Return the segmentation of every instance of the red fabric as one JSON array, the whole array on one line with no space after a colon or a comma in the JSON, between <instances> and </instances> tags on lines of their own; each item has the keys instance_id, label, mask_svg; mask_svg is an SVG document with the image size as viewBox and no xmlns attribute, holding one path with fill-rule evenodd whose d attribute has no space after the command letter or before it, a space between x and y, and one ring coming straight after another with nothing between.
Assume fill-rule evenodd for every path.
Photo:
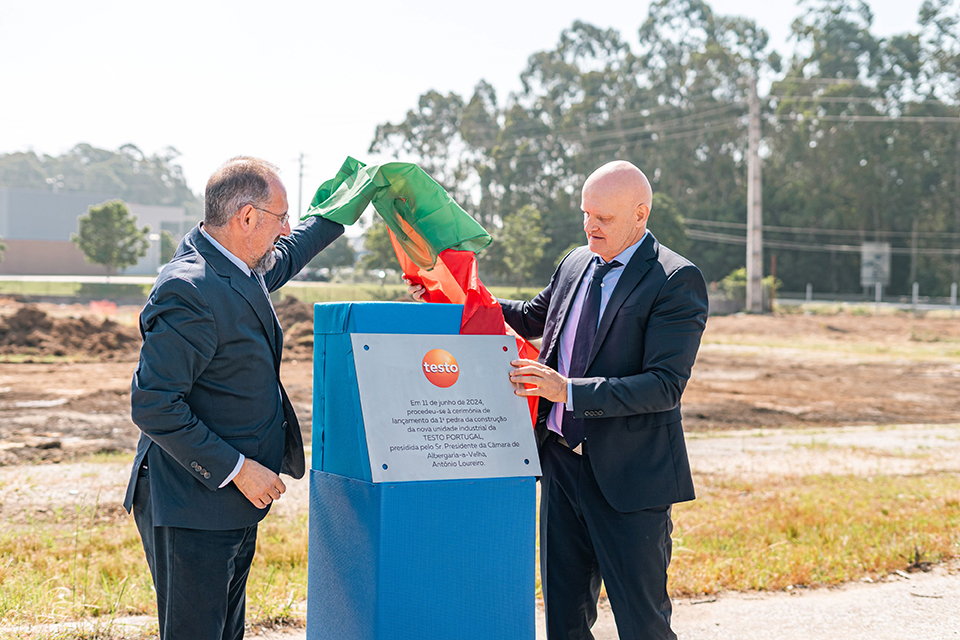
<instances>
[{"instance_id":1,"label":"red fabric","mask_svg":"<svg viewBox=\"0 0 960 640\"><path fill-rule=\"evenodd\" d=\"M460 333L466 335L511 335L515 337L520 358L536 360L540 350L516 333L505 321L499 303L479 279L476 256L473 252L448 249L439 254L434 268L428 271L420 268L405 253L391 231L391 241L406 279L413 283L422 285L426 290L422 298L425 302L464 304ZM529 396L528 401L532 423L536 424L538 396Z\"/></svg>"}]
</instances>

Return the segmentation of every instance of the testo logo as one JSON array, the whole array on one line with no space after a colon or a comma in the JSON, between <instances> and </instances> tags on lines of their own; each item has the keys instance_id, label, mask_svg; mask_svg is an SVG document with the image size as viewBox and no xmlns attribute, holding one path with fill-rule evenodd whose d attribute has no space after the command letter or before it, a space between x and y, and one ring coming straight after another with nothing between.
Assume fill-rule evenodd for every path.
<instances>
[{"instance_id":1,"label":"testo logo","mask_svg":"<svg viewBox=\"0 0 960 640\"><path fill-rule=\"evenodd\" d=\"M428 381L437 386L442 388L446 388L451 386L457 382L459 375L459 367L455 358L448 352L442 349L434 349L427 352L424 357L422 363L424 374Z\"/></svg>"}]
</instances>

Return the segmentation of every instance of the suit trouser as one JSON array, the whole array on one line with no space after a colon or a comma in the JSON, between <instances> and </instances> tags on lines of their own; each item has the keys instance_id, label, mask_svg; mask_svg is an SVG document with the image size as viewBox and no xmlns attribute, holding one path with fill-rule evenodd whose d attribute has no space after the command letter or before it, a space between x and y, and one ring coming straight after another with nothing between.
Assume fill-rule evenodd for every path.
<instances>
[{"instance_id":1,"label":"suit trouser","mask_svg":"<svg viewBox=\"0 0 960 640\"><path fill-rule=\"evenodd\" d=\"M620 640L676 639L670 627L671 605L667 590L667 568L671 560L671 506L625 513L613 509L603 496L588 460L589 446L582 457L560 443L551 434L541 449L540 557L542 589L545 605L548 640L590 640L594 637L590 631L597 618L597 605L602 577L614 615Z\"/></svg>"},{"instance_id":2,"label":"suit trouser","mask_svg":"<svg viewBox=\"0 0 960 640\"><path fill-rule=\"evenodd\" d=\"M148 470L141 467L133 502L133 511L157 594L160 640L238 640L244 636L245 598L246 583L256 546L257 525L239 529L222 531L153 526Z\"/></svg>"}]
</instances>

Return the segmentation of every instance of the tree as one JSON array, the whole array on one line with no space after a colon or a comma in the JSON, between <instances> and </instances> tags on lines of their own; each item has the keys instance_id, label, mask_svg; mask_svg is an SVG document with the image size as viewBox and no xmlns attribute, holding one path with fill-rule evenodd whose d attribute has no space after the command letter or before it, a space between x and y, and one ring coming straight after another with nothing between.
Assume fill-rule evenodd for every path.
<instances>
[{"instance_id":1,"label":"tree","mask_svg":"<svg viewBox=\"0 0 960 640\"><path fill-rule=\"evenodd\" d=\"M505 217L503 221L503 228L497 231L497 237L504 250L504 261L514 277L519 292L521 286L530 282L535 268L543 258L544 248L548 241L543 232L541 213L534 207L527 205L516 212Z\"/></svg>"},{"instance_id":2,"label":"tree","mask_svg":"<svg viewBox=\"0 0 960 640\"><path fill-rule=\"evenodd\" d=\"M397 271L401 271L398 261L389 236L389 229L379 216L374 216L374 222L366 231L364 235L364 243L365 253L361 256L358 265L361 270L374 270L393 269Z\"/></svg>"},{"instance_id":3,"label":"tree","mask_svg":"<svg viewBox=\"0 0 960 640\"><path fill-rule=\"evenodd\" d=\"M160 236L160 260L161 264L165 264L171 261L176 253L177 245L175 238L168 230L162 230Z\"/></svg>"},{"instance_id":4,"label":"tree","mask_svg":"<svg viewBox=\"0 0 960 640\"><path fill-rule=\"evenodd\" d=\"M532 54L520 77L522 89L499 104L493 88L481 80L470 99L428 91L402 124L379 127L372 149L409 157L438 174L449 193L499 238L508 218L528 205L539 211L544 244L542 257L529 276L544 284L570 246L583 243L579 211L580 186L591 171L611 160L630 160L648 175L656 195L650 227L665 245L684 253L700 267L708 281L717 281L743 265L747 185L746 93L749 77L773 84L762 106L763 205L767 260L776 251L779 276L789 291L803 291L809 281L820 291L859 292L859 243L888 239L894 246L890 293L908 293L914 280L929 295L946 295L952 282L960 281L960 66L960 4L957 0L925 0L919 10L918 30L882 38L871 33L873 14L864 0L801 0L787 56L771 50L767 34L750 20L715 14L706 0L652 0L634 51L620 33L577 22L560 34L556 47ZM516 270L507 270L505 242L496 242L478 257L485 281L515 282ZM680 213L692 232L685 234Z\"/></svg>"},{"instance_id":5,"label":"tree","mask_svg":"<svg viewBox=\"0 0 960 640\"><path fill-rule=\"evenodd\" d=\"M690 244L686 234L686 229L678 207L673 199L663 193L654 193L651 211L647 226L657 239L659 243L684 256L688 251Z\"/></svg>"},{"instance_id":6,"label":"tree","mask_svg":"<svg viewBox=\"0 0 960 640\"><path fill-rule=\"evenodd\" d=\"M79 228L78 233L71 235L71 239L83 253L88 262L103 265L108 275L112 275L118 270L134 265L146 254L149 244L147 237L149 226L138 229L136 223L127 206L122 200L111 200L98 205L90 206L87 214L78 218Z\"/></svg>"},{"instance_id":7,"label":"tree","mask_svg":"<svg viewBox=\"0 0 960 640\"><path fill-rule=\"evenodd\" d=\"M61 191L80 191L111 194L125 201L154 205L183 206L191 217L202 218L202 204L188 187L178 162L179 152L172 148L167 148L149 157L132 144L123 145L116 151L100 149L88 144L79 144L60 156L37 155L33 152L20 152L0 155L0 187Z\"/></svg>"},{"instance_id":8,"label":"tree","mask_svg":"<svg viewBox=\"0 0 960 640\"><path fill-rule=\"evenodd\" d=\"M318 254L309 262L307 266L314 269L345 267L352 267L356 260L356 253L350 244L347 236L340 236L330 245Z\"/></svg>"}]
</instances>

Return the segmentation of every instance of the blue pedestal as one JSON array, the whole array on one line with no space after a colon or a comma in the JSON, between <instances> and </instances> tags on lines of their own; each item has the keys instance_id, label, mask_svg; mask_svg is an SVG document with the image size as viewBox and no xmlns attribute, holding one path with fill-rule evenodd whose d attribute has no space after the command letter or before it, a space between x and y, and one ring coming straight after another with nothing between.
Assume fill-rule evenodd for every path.
<instances>
[{"instance_id":1,"label":"blue pedestal","mask_svg":"<svg viewBox=\"0 0 960 640\"><path fill-rule=\"evenodd\" d=\"M534 639L535 480L531 477L421 482L372 483L350 339L350 333L459 334L462 306L391 303L317 304L315 310L313 465L310 474L310 529L307 638L311 640L444 640Z\"/></svg>"}]
</instances>

